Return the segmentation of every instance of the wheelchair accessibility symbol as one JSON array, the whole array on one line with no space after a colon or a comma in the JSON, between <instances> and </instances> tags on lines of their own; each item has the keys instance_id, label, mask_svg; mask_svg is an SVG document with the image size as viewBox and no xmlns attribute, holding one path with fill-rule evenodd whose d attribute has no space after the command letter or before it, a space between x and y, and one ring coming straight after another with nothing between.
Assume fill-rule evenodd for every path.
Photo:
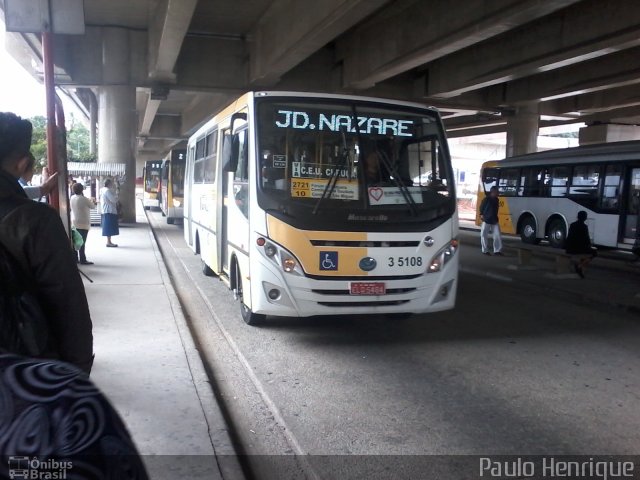
<instances>
[{"instance_id":1,"label":"wheelchair accessibility symbol","mask_svg":"<svg viewBox=\"0 0 640 480\"><path fill-rule=\"evenodd\" d=\"M338 269L338 252L334 251L320 251L320 263L319 270L330 271L328 270L334 271Z\"/></svg>"}]
</instances>

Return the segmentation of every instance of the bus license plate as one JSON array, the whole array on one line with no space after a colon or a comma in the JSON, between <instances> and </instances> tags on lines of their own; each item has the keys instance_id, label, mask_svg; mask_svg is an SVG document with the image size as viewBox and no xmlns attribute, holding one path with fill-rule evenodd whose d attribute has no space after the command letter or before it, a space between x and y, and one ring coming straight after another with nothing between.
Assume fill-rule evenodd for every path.
<instances>
[{"instance_id":1,"label":"bus license plate","mask_svg":"<svg viewBox=\"0 0 640 480\"><path fill-rule=\"evenodd\" d=\"M385 283L381 282L351 282L350 285L350 295L386 295L386 288Z\"/></svg>"}]
</instances>

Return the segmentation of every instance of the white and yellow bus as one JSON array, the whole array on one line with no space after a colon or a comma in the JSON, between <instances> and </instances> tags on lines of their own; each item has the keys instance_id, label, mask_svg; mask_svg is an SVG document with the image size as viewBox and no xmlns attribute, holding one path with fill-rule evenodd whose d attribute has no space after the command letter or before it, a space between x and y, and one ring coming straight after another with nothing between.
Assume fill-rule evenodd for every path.
<instances>
[{"instance_id":1,"label":"white and yellow bus","mask_svg":"<svg viewBox=\"0 0 640 480\"><path fill-rule=\"evenodd\" d=\"M150 210L152 208L160 208L160 201L159 196L161 193L161 171L162 161L146 161L143 170L143 205L146 210Z\"/></svg>"},{"instance_id":2,"label":"white and yellow bus","mask_svg":"<svg viewBox=\"0 0 640 480\"><path fill-rule=\"evenodd\" d=\"M240 301L242 317L249 324L259 323L266 315L300 317L317 315L382 314L397 316L451 309L455 304L458 273L458 222L453 173L443 126L438 111L418 104L352 96L283 92L253 92L243 95L200 128L188 141L185 190L184 231L186 241L202 259L204 272L224 279Z\"/></svg>"},{"instance_id":3,"label":"white and yellow bus","mask_svg":"<svg viewBox=\"0 0 640 480\"><path fill-rule=\"evenodd\" d=\"M168 224L174 224L176 220L182 221L183 215L184 191L184 186L186 162L186 149L175 149L170 151L163 161L161 171L161 187L160 204L163 215L165 216Z\"/></svg>"},{"instance_id":4,"label":"white and yellow bus","mask_svg":"<svg viewBox=\"0 0 640 480\"><path fill-rule=\"evenodd\" d=\"M637 249L640 238L638 217L640 213L640 141L629 141L585 146L534 153L485 163L482 167L478 198L478 206L492 186L498 186L500 202L499 220L502 233L519 234L523 242L536 243L546 238L551 245L559 248L563 247L569 224L576 220L578 211L585 210L588 214L587 224L594 244L608 247L624 249ZM481 224L477 214L476 223Z\"/></svg>"}]
</instances>

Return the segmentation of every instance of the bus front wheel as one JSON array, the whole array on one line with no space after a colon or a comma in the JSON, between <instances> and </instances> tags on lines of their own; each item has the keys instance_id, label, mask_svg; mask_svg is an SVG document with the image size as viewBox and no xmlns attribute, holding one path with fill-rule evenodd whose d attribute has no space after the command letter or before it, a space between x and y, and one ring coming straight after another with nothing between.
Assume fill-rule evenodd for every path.
<instances>
[{"instance_id":1,"label":"bus front wheel","mask_svg":"<svg viewBox=\"0 0 640 480\"><path fill-rule=\"evenodd\" d=\"M539 243L539 239L537 238L536 225L535 221L532 217L528 216L523 220L520 231L521 240L525 243L530 244L535 244Z\"/></svg>"},{"instance_id":2,"label":"bus front wheel","mask_svg":"<svg viewBox=\"0 0 640 480\"><path fill-rule=\"evenodd\" d=\"M266 316L262 314L257 314L251 311L251 309L245 305L243 298L242 278L240 270L236 262L235 271L235 279L236 287L234 291L234 296L239 300L240 306L240 310L243 321L248 325L253 326L260 325L265 320Z\"/></svg>"},{"instance_id":3,"label":"bus front wheel","mask_svg":"<svg viewBox=\"0 0 640 480\"><path fill-rule=\"evenodd\" d=\"M549 231L548 236L550 245L555 248L563 248L565 243L566 235L566 229L563 221L557 219L552 221L549 227Z\"/></svg>"}]
</instances>

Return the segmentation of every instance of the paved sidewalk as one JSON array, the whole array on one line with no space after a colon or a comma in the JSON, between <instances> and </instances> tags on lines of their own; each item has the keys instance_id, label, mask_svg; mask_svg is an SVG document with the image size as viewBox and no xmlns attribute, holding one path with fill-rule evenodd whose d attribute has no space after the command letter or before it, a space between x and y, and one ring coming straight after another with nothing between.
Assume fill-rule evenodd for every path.
<instances>
[{"instance_id":1,"label":"paved sidewalk","mask_svg":"<svg viewBox=\"0 0 640 480\"><path fill-rule=\"evenodd\" d=\"M93 227L89 234L86 248L87 258L96 264L80 268L94 282L84 281L94 325L94 345L96 356L91 377L112 402L126 423L153 479L237 479L243 477L227 429L182 312L143 210L138 206L137 224L121 226L119 236L113 238L119 248L107 248L99 227Z\"/></svg>"},{"instance_id":2,"label":"paved sidewalk","mask_svg":"<svg viewBox=\"0 0 640 480\"><path fill-rule=\"evenodd\" d=\"M518 238L503 237L505 257L481 255L479 233L475 231L463 231L460 236L462 244L461 253L461 271L490 278L494 280L508 282L517 282L532 288L542 289L552 294L567 296L582 302L620 308L640 314L640 262L633 262L630 254L625 261L622 254L604 252L591 262L585 272L586 278L581 280L577 274L571 274L558 278L554 278L554 260L551 256L534 254L532 265L536 268L531 270L521 269L513 269L518 263L516 250L512 247L521 243Z\"/></svg>"}]
</instances>

